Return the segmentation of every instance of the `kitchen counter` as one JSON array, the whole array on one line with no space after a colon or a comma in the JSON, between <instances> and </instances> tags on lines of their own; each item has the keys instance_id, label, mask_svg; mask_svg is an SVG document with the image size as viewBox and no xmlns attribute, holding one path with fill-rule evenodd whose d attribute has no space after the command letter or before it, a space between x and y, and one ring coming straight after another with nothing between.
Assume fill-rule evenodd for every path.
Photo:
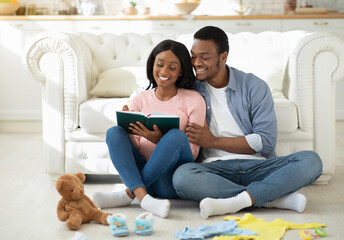
<instances>
[{"instance_id":1,"label":"kitchen counter","mask_svg":"<svg viewBox=\"0 0 344 240\"><path fill-rule=\"evenodd\" d=\"M242 16L238 15L224 16L196 16L186 15L185 17L181 16L148 16L140 15L136 16L114 15L98 15L92 16L70 15L38 15L16 16L0 15L0 20L4 20L37 21L52 21L57 20L55 21L68 20L66 21L75 20L95 21L98 20L183 20L187 19L202 20L212 20L249 19L300 19L329 18L333 19L340 18L344 18L344 13L330 13L328 14L296 14L274 15L246 15Z\"/></svg>"}]
</instances>

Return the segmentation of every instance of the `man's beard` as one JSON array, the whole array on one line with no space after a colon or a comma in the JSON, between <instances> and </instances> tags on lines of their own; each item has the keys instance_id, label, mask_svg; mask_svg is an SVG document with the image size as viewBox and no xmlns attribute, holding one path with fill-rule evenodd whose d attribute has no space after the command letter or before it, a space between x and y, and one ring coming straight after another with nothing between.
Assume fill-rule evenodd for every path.
<instances>
[{"instance_id":1,"label":"man's beard","mask_svg":"<svg viewBox=\"0 0 344 240\"><path fill-rule=\"evenodd\" d=\"M202 80L200 80L203 81L203 80L206 81L210 80L216 77L219 71L220 67L220 59L218 59L216 65L215 64L216 68L216 69L212 75L210 75L204 76L206 77Z\"/></svg>"}]
</instances>

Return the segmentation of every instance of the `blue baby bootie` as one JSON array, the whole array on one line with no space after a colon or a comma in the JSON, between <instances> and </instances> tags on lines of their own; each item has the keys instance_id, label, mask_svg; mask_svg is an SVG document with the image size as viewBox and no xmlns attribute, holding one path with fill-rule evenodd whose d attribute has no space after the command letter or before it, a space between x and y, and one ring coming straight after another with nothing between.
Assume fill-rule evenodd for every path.
<instances>
[{"instance_id":1,"label":"blue baby bootie","mask_svg":"<svg viewBox=\"0 0 344 240\"><path fill-rule=\"evenodd\" d=\"M153 232L153 227L154 219L152 214L148 212L144 212L137 217L135 221L135 229L136 234L141 235L151 235Z\"/></svg>"},{"instance_id":2,"label":"blue baby bootie","mask_svg":"<svg viewBox=\"0 0 344 240\"><path fill-rule=\"evenodd\" d=\"M113 235L119 237L123 236L127 236L129 233L125 217L125 215L123 214L118 213L107 217L107 222L108 222Z\"/></svg>"}]
</instances>

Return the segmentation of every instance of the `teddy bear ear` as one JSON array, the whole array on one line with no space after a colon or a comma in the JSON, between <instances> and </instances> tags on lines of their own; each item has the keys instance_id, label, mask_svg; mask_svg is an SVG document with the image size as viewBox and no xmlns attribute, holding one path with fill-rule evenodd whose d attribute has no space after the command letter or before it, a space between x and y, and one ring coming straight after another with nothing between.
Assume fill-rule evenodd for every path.
<instances>
[{"instance_id":1,"label":"teddy bear ear","mask_svg":"<svg viewBox=\"0 0 344 240\"><path fill-rule=\"evenodd\" d=\"M56 188L58 192L61 188L63 183L63 180L62 179L58 179L56 182Z\"/></svg>"},{"instance_id":2,"label":"teddy bear ear","mask_svg":"<svg viewBox=\"0 0 344 240\"><path fill-rule=\"evenodd\" d=\"M83 173L79 172L78 171L75 175L83 182L84 182L86 177Z\"/></svg>"}]
</instances>

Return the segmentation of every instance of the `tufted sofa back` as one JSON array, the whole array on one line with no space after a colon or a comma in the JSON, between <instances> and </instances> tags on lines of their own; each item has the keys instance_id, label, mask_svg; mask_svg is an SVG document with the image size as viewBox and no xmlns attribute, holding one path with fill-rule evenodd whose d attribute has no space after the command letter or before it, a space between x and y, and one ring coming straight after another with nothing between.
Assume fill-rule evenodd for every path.
<instances>
[{"instance_id":1,"label":"tufted sofa back","mask_svg":"<svg viewBox=\"0 0 344 240\"><path fill-rule=\"evenodd\" d=\"M111 69L121 68L134 74L136 78L136 82L140 89L144 89L148 82L146 76L145 67L147 59L152 49L160 42L165 39L173 39L185 44L187 48L191 50L193 39L193 33L176 35L165 35L158 33L151 33L143 35L132 33L127 33L122 35L106 34L97 35L89 33L79 33L78 36L86 49L80 53L88 52L90 56L87 69L91 72L86 74L86 81L85 88L81 87L84 78L79 79L78 96L85 96L85 99L77 99L80 105L80 124L83 129L88 132L104 132L107 128L113 124L113 114L110 110L107 116L107 123L103 123L96 126L89 126L88 118L83 116L96 115L89 113L88 109L105 109L105 106L96 106L91 105L98 103L94 98L91 102L84 103L92 97L89 93L97 83L98 79L102 73ZM288 132L292 132L296 130L298 126L297 106L293 105L288 99L289 83L290 76L289 75L288 62L296 43L305 33L301 31L283 32L264 32L256 34L245 32L235 34L227 33L230 47L227 63L231 66L246 72L255 74L262 79L267 82L272 92L275 103L275 111L278 117L278 127L279 131ZM74 129L78 126L73 119L71 127ZM125 88L122 83L118 88ZM104 98L99 101L105 103ZM87 125L82 121L86 119ZM75 116L75 112L70 115ZM112 78L116 78L115 74Z\"/></svg>"},{"instance_id":2,"label":"tufted sofa back","mask_svg":"<svg viewBox=\"0 0 344 240\"><path fill-rule=\"evenodd\" d=\"M294 31L285 33L273 32L264 32L256 34L245 32L234 34L228 33L230 50L227 62L229 65L235 67L244 71L253 73L264 80L268 83L275 97L280 97L286 94L288 74L287 68L290 52L295 42L305 33L301 31ZM193 34L169 35L165 35L158 33L151 33L143 35L132 33L127 33L122 35L106 34L97 35L89 33L78 33L79 36L91 52L92 60L90 64L91 72L87 89L88 93L95 85L99 74L111 68L132 67L145 67L148 56L154 46L164 39L173 39L182 42L191 50L193 38Z\"/></svg>"},{"instance_id":3,"label":"tufted sofa back","mask_svg":"<svg viewBox=\"0 0 344 240\"><path fill-rule=\"evenodd\" d=\"M146 62L151 51L158 43L165 39L175 39L174 35L164 35L157 33L153 33L142 35L134 33L127 33L122 35L106 34L97 35L89 33L79 33L79 36L84 42L91 52L92 60L90 86L91 88L95 86L96 81L99 74L111 68L132 67L146 67Z\"/></svg>"},{"instance_id":4,"label":"tufted sofa back","mask_svg":"<svg viewBox=\"0 0 344 240\"><path fill-rule=\"evenodd\" d=\"M227 62L228 65L239 69L245 72L252 73L256 75L268 83L275 98L280 98L282 95L287 96L288 82L289 75L288 70L288 63L291 52L298 40L305 35L305 31L275 32L269 31L257 33L243 32L235 34L227 33L229 41L229 52ZM177 37L178 41L182 42L190 49L192 45L193 34L185 34Z\"/></svg>"}]
</instances>

